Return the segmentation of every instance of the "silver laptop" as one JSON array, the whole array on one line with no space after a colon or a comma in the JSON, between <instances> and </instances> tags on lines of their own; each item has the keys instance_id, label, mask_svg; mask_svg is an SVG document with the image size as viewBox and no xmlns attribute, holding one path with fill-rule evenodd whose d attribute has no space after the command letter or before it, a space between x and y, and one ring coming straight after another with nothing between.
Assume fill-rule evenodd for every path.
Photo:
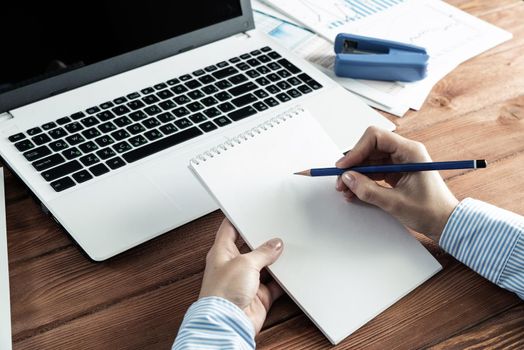
<instances>
[{"instance_id":1,"label":"silver laptop","mask_svg":"<svg viewBox=\"0 0 524 350\"><path fill-rule=\"evenodd\" d=\"M24 182L47 211L93 260L101 261L217 209L217 205L188 170L189 160L196 154L296 105L308 108L343 151L357 141L346 138L346 130L364 130L372 124L392 129L393 125L324 75L255 29L249 0L177 1L170 2L150 0L137 6L122 2L89 1L73 7L39 2L22 8L15 2L2 4L3 28L13 28L0 39L2 50L0 69L0 154L4 161Z\"/></svg>"},{"instance_id":2,"label":"silver laptop","mask_svg":"<svg viewBox=\"0 0 524 350\"><path fill-rule=\"evenodd\" d=\"M9 283L8 258L7 253L6 221L4 191L4 186L3 169L0 167L0 311L0 349L10 350L12 348L11 327Z\"/></svg>"}]
</instances>

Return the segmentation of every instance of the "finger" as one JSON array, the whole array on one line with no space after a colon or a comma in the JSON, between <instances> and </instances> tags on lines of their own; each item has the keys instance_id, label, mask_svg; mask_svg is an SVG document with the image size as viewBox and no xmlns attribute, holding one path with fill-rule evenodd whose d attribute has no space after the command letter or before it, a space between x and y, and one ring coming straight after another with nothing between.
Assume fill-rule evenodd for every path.
<instances>
[{"instance_id":1,"label":"finger","mask_svg":"<svg viewBox=\"0 0 524 350\"><path fill-rule=\"evenodd\" d=\"M210 253L214 256L217 256L221 258L229 257L233 257L240 254L237 247L235 243L238 237L238 232L229 221L228 219L224 219L216 234L215 241Z\"/></svg>"},{"instance_id":2,"label":"finger","mask_svg":"<svg viewBox=\"0 0 524 350\"><path fill-rule=\"evenodd\" d=\"M283 244L282 239L276 238L267 242L260 246L256 249L251 252L244 255L259 271L265 267L271 265L278 259L282 252L283 248Z\"/></svg>"},{"instance_id":3,"label":"finger","mask_svg":"<svg viewBox=\"0 0 524 350\"><path fill-rule=\"evenodd\" d=\"M384 187L378 184L366 176L356 172L349 171L343 174L342 179L356 197L363 201L377 206L389 212L393 204L399 202L398 195L393 189Z\"/></svg>"},{"instance_id":4,"label":"finger","mask_svg":"<svg viewBox=\"0 0 524 350\"><path fill-rule=\"evenodd\" d=\"M279 286L277 282L273 280L267 284L260 284L259 289L257 294L259 298L267 312L270 309L274 302L284 294L284 290Z\"/></svg>"},{"instance_id":5,"label":"finger","mask_svg":"<svg viewBox=\"0 0 524 350\"><path fill-rule=\"evenodd\" d=\"M336 166L340 168L347 168L359 164L361 164L372 155L378 152L382 152L386 154L392 154L396 152L398 147L404 142L404 138L394 133L375 127L369 127L361 138L352 150L336 163Z\"/></svg>"}]
</instances>

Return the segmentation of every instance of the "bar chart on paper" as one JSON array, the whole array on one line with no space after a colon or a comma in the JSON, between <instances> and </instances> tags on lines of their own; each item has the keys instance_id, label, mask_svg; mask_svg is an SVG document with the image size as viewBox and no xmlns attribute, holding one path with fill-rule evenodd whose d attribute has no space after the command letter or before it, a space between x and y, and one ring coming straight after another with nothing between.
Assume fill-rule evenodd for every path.
<instances>
[{"instance_id":1,"label":"bar chart on paper","mask_svg":"<svg viewBox=\"0 0 524 350\"><path fill-rule=\"evenodd\" d=\"M286 12L286 9L294 9L295 11L287 13L295 14L297 20L309 24L314 24L313 27L322 27L326 29L332 30L350 23L387 10L406 1L404 0L310 0L272 0L267 2L277 7Z\"/></svg>"}]
</instances>

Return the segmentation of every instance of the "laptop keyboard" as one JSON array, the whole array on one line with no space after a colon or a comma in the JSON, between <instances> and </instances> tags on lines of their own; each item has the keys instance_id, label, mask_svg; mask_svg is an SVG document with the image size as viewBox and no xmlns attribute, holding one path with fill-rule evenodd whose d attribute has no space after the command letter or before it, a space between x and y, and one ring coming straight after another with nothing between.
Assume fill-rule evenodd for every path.
<instances>
[{"instance_id":1,"label":"laptop keyboard","mask_svg":"<svg viewBox=\"0 0 524 350\"><path fill-rule=\"evenodd\" d=\"M155 85L126 95L87 109L11 136L8 138L57 193L181 143L210 132L321 88L320 84L269 47L256 50Z\"/></svg>"}]
</instances>

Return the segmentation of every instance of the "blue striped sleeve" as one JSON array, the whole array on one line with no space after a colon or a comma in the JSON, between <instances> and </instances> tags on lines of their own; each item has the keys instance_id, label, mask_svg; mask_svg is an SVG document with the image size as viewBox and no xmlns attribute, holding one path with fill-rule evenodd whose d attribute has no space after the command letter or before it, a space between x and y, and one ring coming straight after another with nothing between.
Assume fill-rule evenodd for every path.
<instances>
[{"instance_id":1,"label":"blue striped sleeve","mask_svg":"<svg viewBox=\"0 0 524 350\"><path fill-rule=\"evenodd\" d=\"M207 297L199 300L192 305L188 310L181 325L173 346L171 350L202 349L255 349L254 332L253 324L242 310L228 300L218 297Z\"/></svg>"},{"instance_id":2,"label":"blue striped sleeve","mask_svg":"<svg viewBox=\"0 0 524 350\"><path fill-rule=\"evenodd\" d=\"M439 242L442 248L457 259L484 277L496 284L517 294L520 298L524 300L524 217L514 213L474 199L467 198L460 203L453 212L444 229Z\"/></svg>"}]
</instances>

